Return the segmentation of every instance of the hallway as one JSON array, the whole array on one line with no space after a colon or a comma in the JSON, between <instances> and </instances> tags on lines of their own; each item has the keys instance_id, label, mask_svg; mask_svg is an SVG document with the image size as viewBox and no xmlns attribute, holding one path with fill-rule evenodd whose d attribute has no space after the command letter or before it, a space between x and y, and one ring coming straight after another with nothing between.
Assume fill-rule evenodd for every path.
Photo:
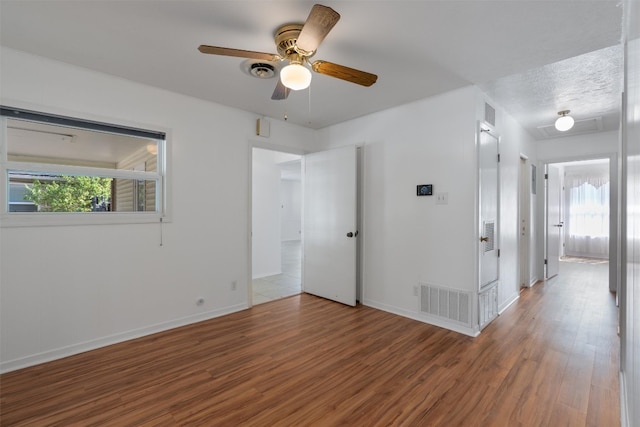
<instances>
[{"instance_id":1,"label":"hallway","mask_svg":"<svg viewBox=\"0 0 640 427\"><path fill-rule=\"evenodd\" d=\"M608 291L608 263L588 263L560 262L560 273L550 280L523 291L520 300L484 331L485 338L491 337L499 341L511 342L518 347L519 360L508 373L503 386L531 375L528 384L522 383L523 389L511 390L509 399L520 398L522 406L516 410L514 406L509 419L514 421L517 414L520 420L530 420L521 425L619 426L619 339L617 335L617 308L615 304L615 295ZM545 418L554 422L543 422Z\"/></svg>"}]
</instances>

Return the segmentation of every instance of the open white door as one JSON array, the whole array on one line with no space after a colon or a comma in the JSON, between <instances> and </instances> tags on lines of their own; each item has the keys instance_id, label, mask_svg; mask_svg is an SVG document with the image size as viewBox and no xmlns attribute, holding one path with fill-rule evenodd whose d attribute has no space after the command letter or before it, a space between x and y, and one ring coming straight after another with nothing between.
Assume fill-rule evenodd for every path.
<instances>
[{"instance_id":1,"label":"open white door","mask_svg":"<svg viewBox=\"0 0 640 427\"><path fill-rule=\"evenodd\" d=\"M303 219L303 288L305 292L352 306L356 306L356 284L357 192L357 148L352 146L306 155L304 161L303 188L304 188Z\"/></svg>"},{"instance_id":2,"label":"open white door","mask_svg":"<svg viewBox=\"0 0 640 427\"><path fill-rule=\"evenodd\" d=\"M546 230L547 234L546 257L546 279L556 276L559 272L560 247L563 222L562 222L560 205L561 201L560 170L558 166L550 164L547 167L546 181L547 187L547 198L546 203L547 207Z\"/></svg>"}]
</instances>

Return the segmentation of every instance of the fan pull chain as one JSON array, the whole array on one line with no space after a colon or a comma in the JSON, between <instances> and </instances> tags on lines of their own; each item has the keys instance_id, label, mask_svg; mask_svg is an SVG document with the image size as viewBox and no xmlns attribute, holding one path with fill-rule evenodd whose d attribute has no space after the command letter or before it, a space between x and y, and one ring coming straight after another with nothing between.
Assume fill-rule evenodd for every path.
<instances>
[{"instance_id":1,"label":"fan pull chain","mask_svg":"<svg viewBox=\"0 0 640 427\"><path fill-rule=\"evenodd\" d=\"M309 86L308 91L308 122L310 125L311 121L311 86Z\"/></svg>"}]
</instances>

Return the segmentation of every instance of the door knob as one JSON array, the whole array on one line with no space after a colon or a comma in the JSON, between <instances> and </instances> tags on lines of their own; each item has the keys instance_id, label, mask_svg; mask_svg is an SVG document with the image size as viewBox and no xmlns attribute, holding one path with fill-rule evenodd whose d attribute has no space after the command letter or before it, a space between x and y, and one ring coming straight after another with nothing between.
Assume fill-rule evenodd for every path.
<instances>
[{"instance_id":1,"label":"door knob","mask_svg":"<svg viewBox=\"0 0 640 427\"><path fill-rule=\"evenodd\" d=\"M353 232L348 232L347 234L347 238L348 237L350 238L354 236Z\"/></svg>"},{"instance_id":2,"label":"door knob","mask_svg":"<svg viewBox=\"0 0 640 427\"><path fill-rule=\"evenodd\" d=\"M480 237L480 241L483 242L488 242L489 238L487 237Z\"/></svg>"}]
</instances>

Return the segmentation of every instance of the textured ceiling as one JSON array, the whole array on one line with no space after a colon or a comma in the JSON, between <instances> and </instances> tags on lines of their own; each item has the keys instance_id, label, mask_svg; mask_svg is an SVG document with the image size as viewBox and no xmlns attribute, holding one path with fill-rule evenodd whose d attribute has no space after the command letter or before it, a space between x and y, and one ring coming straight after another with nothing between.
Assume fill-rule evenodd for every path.
<instances>
[{"instance_id":1,"label":"textured ceiling","mask_svg":"<svg viewBox=\"0 0 640 427\"><path fill-rule=\"evenodd\" d=\"M274 53L273 32L283 23L304 22L314 2L305 1L107 0L0 0L0 43L5 46L192 96L280 119L287 115L289 121L315 129L471 84L481 85L531 130L548 123L560 108L570 109L582 117L595 112L609 118L619 97L611 80L619 80L619 62L614 51L605 49L620 43L622 10L615 0L545 1L533 0L409 1L323 1L341 14L341 18L313 57L379 74L378 82L369 89L315 73L309 90L292 93L286 101L272 101L270 97L277 80L259 80L245 74L243 59L199 54L197 45L207 44ZM604 49L608 59L599 59L596 53L577 63L563 61ZM599 85L606 89L581 89Z\"/></svg>"},{"instance_id":2,"label":"textured ceiling","mask_svg":"<svg viewBox=\"0 0 640 427\"><path fill-rule=\"evenodd\" d=\"M534 137L544 138L544 134L538 131L538 127L553 124L558 117L558 111L571 110L571 114L577 122L602 117L602 131L615 130L619 127L622 83L622 50L620 46L613 46L533 69L525 72L505 77L480 85L482 89L514 116ZM575 131L569 131L565 135L582 132L577 125Z\"/></svg>"}]
</instances>

